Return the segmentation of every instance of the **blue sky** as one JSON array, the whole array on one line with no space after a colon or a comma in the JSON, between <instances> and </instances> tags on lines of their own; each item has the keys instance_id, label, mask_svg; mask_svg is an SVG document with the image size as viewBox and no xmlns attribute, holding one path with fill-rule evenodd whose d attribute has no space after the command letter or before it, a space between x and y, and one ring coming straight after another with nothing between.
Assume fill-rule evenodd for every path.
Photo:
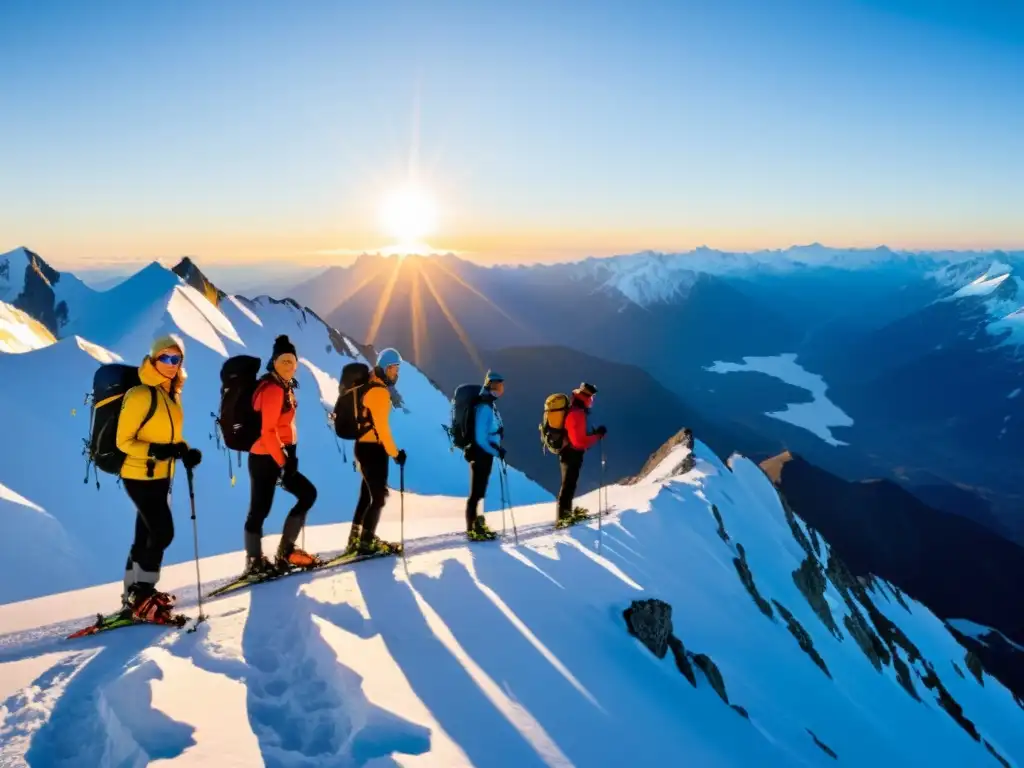
<instances>
[{"instance_id":1,"label":"blue sky","mask_svg":"<svg viewBox=\"0 0 1024 768\"><path fill-rule=\"evenodd\" d=\"M669 3L531 2L508 4L445 2L96 2L5 0L0 6L0 251L24 243L57 264L195 254L208 263L274 260L330 262L336 254L389 245L375 218L382 199L406 179L411 157L440 214L429 243L486 260L546 260L656 248L683 250L703 244L730 250L819 241L839 246L1024 248L1024 13L1019 3L700 0Z\"/></svg>"}]
</instances>

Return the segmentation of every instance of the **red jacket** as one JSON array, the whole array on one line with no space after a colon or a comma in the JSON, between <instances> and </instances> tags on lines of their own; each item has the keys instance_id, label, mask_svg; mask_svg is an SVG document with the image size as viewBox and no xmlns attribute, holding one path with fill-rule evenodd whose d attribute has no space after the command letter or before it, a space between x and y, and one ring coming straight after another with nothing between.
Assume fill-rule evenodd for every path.
<instances>
[{"instance_id":1,"label":"red jacket","mask_svg":"<svg viewBox=\"0 0 1024 768\"><path fill-rule=\"evenodd\" d=\"M600 441L601 435L588 434L587 423L587 412L593 401L593 397L580 393L575 393L568 413L565 420L565 428L571 448L581 451L585 451Z\"/></svg>"},{"instance_id":2,"label":"red jacket","mask_svg":"<svg viewBox=\"0 0 1024 768\"><path fill-rule=\"evenodd\" d=\"M253 408L261 414L262 424L261 435L251 449L252 454L273 456L279 466L285 466L284 446L296 444L296 431L294 423L297 404L293 390L288 390L288 406L286 409L286 389L274 379L268 379L258 386L253 397Z\"/></svg>"}]
</instances>

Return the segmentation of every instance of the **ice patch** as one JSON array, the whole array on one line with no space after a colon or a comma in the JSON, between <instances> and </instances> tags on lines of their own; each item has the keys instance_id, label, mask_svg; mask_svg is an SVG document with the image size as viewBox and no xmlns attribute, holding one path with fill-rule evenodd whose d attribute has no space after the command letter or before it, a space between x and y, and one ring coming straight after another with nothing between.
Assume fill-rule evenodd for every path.
<instances>
[{"instance_id":1,"label":"ice patch","mask_svg":"<svg viewBox=\"0 0 1024 768\"><path fill-rule=\"evenodd\" d=\"M786 410L765 413L770 417L793 424L811 432L830 445L839 446L849 444L834 438L829 427L848 427L854 424L854 420L828 399L826 392L828 387L822 376L808 372L796 362L797 356L794 352L770 357L744 357L744 365L717 361L705 370L716 373L745 372L759 372L810 392L815 399L810 403L788 404Z\"/></svg>"},{"instance_id":2,"label":"ice patch","mask_svg":"<svg viewBox=\"0 0 1024 768\"><path fill-rule=\"evenodd\" d=\"M0 499L24 506L34 510L48 517L52 517L43 508L22 496L0 482Z\"/></svg>"}]
</instances>

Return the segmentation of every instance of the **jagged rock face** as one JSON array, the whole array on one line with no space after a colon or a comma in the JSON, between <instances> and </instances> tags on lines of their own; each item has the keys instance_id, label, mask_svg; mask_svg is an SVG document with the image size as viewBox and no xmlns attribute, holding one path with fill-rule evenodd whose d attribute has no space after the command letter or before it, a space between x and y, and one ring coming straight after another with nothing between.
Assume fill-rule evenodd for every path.
<instances>
[{"instance_id":1,"label":"jagged rock face","mask_svg":"<svg viewBox=\"0 0 1024 768\"><path fill-rule=\"evenodd\" d=\"M218 306L222 300L226 299L226 294L215 286L192 261L189 257L185 257L171 270L187 283L205 296L214 306Z\"/></svg>"},{"instance_id":2,"label":"jagged rock face","mask_svg":"<svg viewBox=\"0 0 1024 768\"><path fill-rule=\"evenodd\" d=\"M669 647L668 641L672 633L671 606L665 602L655 599L636 601L623 612L630 633L643 643L657 658L664 659Z\"/></svg>"},{"instance_id":3,"label":"jagged rock face","mask_svg":"<svg viewBox=\"0 0 1024 768\"><path fill-rule=\"evenodd\" d=\"M788 628L796 639L800 647L831 680L832 676L824 660L813 645L813 641L805 629L793 615L792 613L777 601L773 600L775 606L786 623Z\"/></svg>"},{"instance_id":4,"label":"jagged rock face","mask_svg":"<svg viewBox=\"0 0 1024 768\"><path fill-rule=\"evenodd\" d=\"M829 747L820 740L814 732L809 729L806 729L811 736L815 744L827 754L834 759L838 759L838 755Z\"/></svg>"},{"instance_id":5,"label":"jagged rock face","mask_svg":"<svg viewBox=\"0 0 1024 768\"><path fill-rule=\"evenodd\" d=\"M736 548L738 555L733 561L739 577L744 586L762 613L768 617L774 619L774 615L771 606L759 592L754 581L753 575L746 560L745 550L741 544L737 543Z\"/></svg>"},{"instance_id":6,"label":"jagged rock face","mask_svg":"<svg viewBox=\"0 0 1024 768\"><path fill-rule=\"evenodd\" d=\"M692 431L688 428L684 428L666 442L650 456L636 476L624 480L621 484L630 485L638 483L650 474L658 465L662 463L669 454L681 445L691 452L675 467L665 476L669 477L678 476L692 470L695 465L695 459L692 454L694 446L694 437Z\"/></svg>"},{"instance_id":7,"label":"jagged rock face","mask_svg":"<svg viewBox=\"0 0 1024 768\"><path fill-rule=\"evenodd\" d=\"M23 290L11 304L44 325L53 335L59 337L59 332L68 322L68 307L64 301L57 302L53 287L60 279L60 274L33 252L26 249L28 263L25 269ZM11 280L14 276L10 275L10 265L5 258L0 266L0 270L6 270L5 276Z\"/></svg>"}]
</instances>

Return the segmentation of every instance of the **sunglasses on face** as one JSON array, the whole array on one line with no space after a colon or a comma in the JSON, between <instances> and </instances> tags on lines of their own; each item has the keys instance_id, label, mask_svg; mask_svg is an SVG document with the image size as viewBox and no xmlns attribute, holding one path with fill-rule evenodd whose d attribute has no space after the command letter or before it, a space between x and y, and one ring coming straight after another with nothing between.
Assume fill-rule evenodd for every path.
<instances>
[{"instance_id":1,"label":"sunglasses on face","mask_svg":"<svg viewBox=\"0 0 1024 768\"><path fill-rule=\"evenodd\" d=\"M157 361L165 364L172 365L178 365L182 359L182 355L168 354L162 354L157 357Z\"/></svg>"}]
</instances>

